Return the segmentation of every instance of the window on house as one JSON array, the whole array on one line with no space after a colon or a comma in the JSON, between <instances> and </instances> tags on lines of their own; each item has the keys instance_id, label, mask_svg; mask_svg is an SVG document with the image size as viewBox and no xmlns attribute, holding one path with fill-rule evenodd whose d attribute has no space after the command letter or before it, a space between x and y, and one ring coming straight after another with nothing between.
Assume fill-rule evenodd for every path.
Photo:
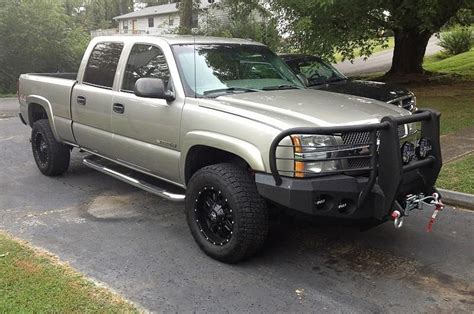
<instances>
[{"instance_id":1,"label":"window on house","mask_svg":"<svg viewBox=\"0 0 474 314\"><path fill-rule=\"evenodd\" d=\"M170 79L170 71L164 55L161 49L155 46L140 44L136 44L132 49L126 66L121 91L133 92L136 81L140 78L155 78L162 79L166 87Z\"/></svg>"},{"instance_id":2,"label":"window on house","mask_svg":"<svg viewBox=\"0 0 474 314\"><path fill-rule=\"evenodd\" d=\"M174 24L174 19L171 15L169 18L169 26L173 26Z\"/></svg>"},{"instance_id":3,"label":"window on house","mask_svg":"<svg viewBox=\"0 0 474 314\"><path fill-rule=\"evenodd\" d=\"M148 27L152 28L153 26L154 28L154 18L148 18Z\"/></svg>"},{"instance_id":4,"label":"window on house","mask_svg":"<svg viewBox=\"0 0 474 314\"><path fill-rule=\"evenodd\" d=\"M127 33L128 31L128 21L123 21L123 29L124 33Z\"/></svg>"},{"instance_id":5,"label":"window on house","mask_svg":"<svg viewBox=\"0 0 474 314\"><path fill-rule=\"evenodd\" d=\"M123 47L123 43L99 43L94 48L89 58L84 75L83 83L106 88L111 89L113 85L115 75Z\"/></svg>"}]
</instances>

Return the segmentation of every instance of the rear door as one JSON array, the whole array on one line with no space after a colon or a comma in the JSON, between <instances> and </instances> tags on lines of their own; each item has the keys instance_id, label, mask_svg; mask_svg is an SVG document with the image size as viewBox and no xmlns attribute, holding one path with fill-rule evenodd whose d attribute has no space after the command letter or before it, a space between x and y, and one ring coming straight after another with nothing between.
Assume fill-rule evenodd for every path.
<instances>
[{"instance_id":1,"label":"rear door","mask_svg":"<svg viewBox=\"0 0 474 314\"><path fill-rule=\"evenodd\" d=\"M179 162L180 158L179 145L179 136L181 113L185 98L177 96L174 101L137 97L133 92L136 81L140 78L160 78L170 90L175 90L169 64L162 49L168 48L165 44L163 48L156 44L137 43L132 46L126 63L122 81L118 92L114 98L114 108L118 107L122 109L112 111L112 130L115 135L114 140L116 156L119 161L130 165L141 170L174 182L179 182ZM173 63L174 73L178 73L176 67ZM169 61L173 61L171 55Z\"/></svg>"},{"instance_id":2,"label":"rear door","mask_svg":"<svg viewBox=\"0 0 474 314\"><path fill-rule=\"evenodd\" d=\"M71 107L73 122L73 129L76 140L79 145L96 153L110 158L114 158L113 147L113 136L111 128L111 120L113 97L114 95L113 88L118 65L124 45L120 42L101 42L96 44L90 54L89 59L85 68L82 80L74 87L71 100Z\"/></svg>"}]
</instances>

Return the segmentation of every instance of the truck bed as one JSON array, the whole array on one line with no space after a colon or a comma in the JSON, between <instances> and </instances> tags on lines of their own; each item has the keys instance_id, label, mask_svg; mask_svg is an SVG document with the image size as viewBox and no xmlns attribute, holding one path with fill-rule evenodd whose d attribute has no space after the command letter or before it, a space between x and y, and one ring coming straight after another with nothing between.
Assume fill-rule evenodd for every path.
<instances>
[{"instance_id":1,"label":"truck bed","mask_svg":"<svg viewBox=\"0 0 474 314\"><path fill-rule=\"evenodd\" d=\"M64 136L63 140L70 141L74 141L71 129L71 119L70 100L73 88L76 83L76 73L45 73L37 74L24 74L20 76L19 85L20 112L26 123L30 124L29 119L28 104L35 103L39 104L46 108L49 118L52 120L54 129L61 129L61 131L56 133Z\"/></svg>"}]
</instances>

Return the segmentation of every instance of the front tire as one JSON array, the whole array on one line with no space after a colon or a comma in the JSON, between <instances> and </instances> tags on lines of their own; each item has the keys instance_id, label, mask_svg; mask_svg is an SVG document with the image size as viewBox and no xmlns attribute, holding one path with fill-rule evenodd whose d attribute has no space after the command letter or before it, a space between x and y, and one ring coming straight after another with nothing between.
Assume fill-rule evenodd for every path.
<instances>
[{"instance_id":1,"label":"front tire","mask_svg":"<svg viewBox=\"0 0 474 314\"><path fill-rule=\"evenodd\" d=\"M65 145L56 141L53 134L48 120L43 119L34 122L31 137L31 142L34 159L40 171L47 176L57 176L62 174L67 171L70 161L70 149Z\"/></svg>"},{"instance_id":2,"label":"front tire","mask_svg":"<svg viewBox=\"0 0 474 314\"><path fill-rule=\"evenodd\" d=\"M258 193L255 184L246 170L240 168L233 164L224 163L204 167L194 174L189 182L186 194L186 212L188 225L195 240L203 251L209 256L217 260L228 263L235 263L252 256L262 249L268 233L269 225L268 209L265 202Z\"/></svg>"}]
</instances>

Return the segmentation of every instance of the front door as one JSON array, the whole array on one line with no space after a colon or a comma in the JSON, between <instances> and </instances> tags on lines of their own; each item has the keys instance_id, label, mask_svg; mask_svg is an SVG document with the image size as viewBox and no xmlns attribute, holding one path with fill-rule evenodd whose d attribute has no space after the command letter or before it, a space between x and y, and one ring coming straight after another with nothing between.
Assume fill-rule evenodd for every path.
<instances>
[{"instance_id":1,"label":"front door","mask_svg":"<svg viewBox=\"0 0 474 314\"><path fill-rule=\"evenodd\" d=\"M137 30L136 26L137 22L137 20L132 20L132 34L136 34Z\"/></svg>"},{"instance_id":2,"label":"front door","mask_svg":"<svg viewBox=\"0 0 474 314\"><path fill-rule=\"evenodd\" d=\"M163 80L165 85L172 89L172 83L170 71L164 54L159 46L146 44L135 44L132 48L126 65L120 90L113 99L115 109L112 114L112 128L114 135L115 152L118 160L141 170L174 182L179 182L179 161L180 157L179 146L179 134L182 108L185 100L179 99L169 102L165 100L138 97L133 94L135 82L140 78L158 78Z\"/></svg>"},{"instance_id":3,"label":"front door","mask_svg":"<svg viewBox=\"0 0 474 314\"><path fill-rule=\"evenodd\" d=\"M111 132L111 121L113 94L112 90L118 64L123 48L123 44L115 42L98 43L93 49L87 65L85 69L82 81L78 82L73 89L71 101L71 107L73 123L73 130L77 143L82 147L104 156L113 158L113 146L112 142L113 136Z\"/></svg>"}]
</instances>

